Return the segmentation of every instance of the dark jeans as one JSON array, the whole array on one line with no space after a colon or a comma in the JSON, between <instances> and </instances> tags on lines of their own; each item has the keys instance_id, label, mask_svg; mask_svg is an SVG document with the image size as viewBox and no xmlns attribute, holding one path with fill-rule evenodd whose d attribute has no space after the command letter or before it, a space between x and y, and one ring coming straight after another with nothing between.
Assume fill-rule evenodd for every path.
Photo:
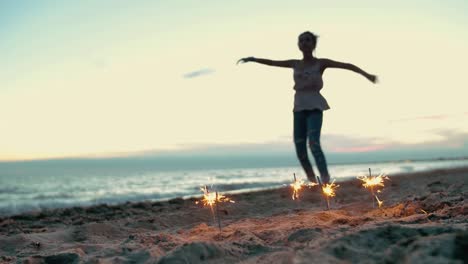
<instances>
[{"instance_id":1,"label":"dark jeans","mask_svg":"<svg viewBox=\"0 0 468 264\"><path fill-rule=\"evenodd\" d=\"M307 140L312 154L315 160L320 176L321 183L329 183L330 177L328 172L326 160L320 145L320 138L323 116L323 112L319 110L304 110L302 111L294 112L294 140L297 156L309 180L313 182L317 181L308 157L307 148Z\"/></svg>"}]
</instances>

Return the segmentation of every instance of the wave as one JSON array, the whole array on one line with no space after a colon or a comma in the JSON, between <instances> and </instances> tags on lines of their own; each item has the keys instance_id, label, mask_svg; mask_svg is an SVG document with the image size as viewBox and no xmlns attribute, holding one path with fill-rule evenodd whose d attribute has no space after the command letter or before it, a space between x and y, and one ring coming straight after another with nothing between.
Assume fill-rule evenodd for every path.
<instances>
[{"instance_id":1,"label":"wave","mask_svg":"<svg viewBox=\"0 0 468 264\"><path fill-rule=\"evenodd\" d=\"M1 181L0 194L0 212L1 216L46 209L103 204L115 204L129 202L138 202L146 200L155 201L167 200L179 197L198 197L202 196L200 189L203 181L210 181L215 185L207 185L214 190L225 193L237 193L288 186L292 181L293 172L300 180L305 178L300 167L279 167L264 169L229 169L202 171L194 171L163 173L131 174L123 176L119 175L114 175L102 177L96 175L91 178L73 177L64 172L64 177L41 176L37 177L29 175L19 179L5 178ZM389 176L395 174L428 170L442 168L468 166L468 161L414 162L405 161L396 163L337 165L331 165L329 169L332 175L337 181L341 181L354 178L360 174L367 173L368 168L372 166L372 173L388 172ZM29 183L24 185L18 185L18 182Z\"/></svg>"}]
</instances>

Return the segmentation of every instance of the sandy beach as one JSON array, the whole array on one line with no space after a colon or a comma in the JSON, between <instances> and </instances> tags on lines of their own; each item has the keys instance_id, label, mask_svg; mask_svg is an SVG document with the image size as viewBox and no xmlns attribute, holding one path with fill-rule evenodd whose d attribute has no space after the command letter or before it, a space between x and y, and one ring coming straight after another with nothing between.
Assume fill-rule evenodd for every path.
<instances>
[{"instance_id":1,"label":"sandy beach","mask_svg":"<svg viewBox=\"0 0 468 264\"><path fill-rule=\"evenodd\" d=\"M197 199L175 199L164 202L144 202L49 210L0 218L0 263L464 263L468 262L468 207L465 202L467 196L468 168L458 168L391 176L378 197L385 202L381 208L373 207L370 192L362 186L362 182L356 179L340 183L336 196L331 202L331 210L326 210L326 205L317 186L302 190L300 200L291 200L291 187L228 196L236 202L220 204L221 232L213 219L209 208L196 203Z\"/></svg>"}]
</instances>

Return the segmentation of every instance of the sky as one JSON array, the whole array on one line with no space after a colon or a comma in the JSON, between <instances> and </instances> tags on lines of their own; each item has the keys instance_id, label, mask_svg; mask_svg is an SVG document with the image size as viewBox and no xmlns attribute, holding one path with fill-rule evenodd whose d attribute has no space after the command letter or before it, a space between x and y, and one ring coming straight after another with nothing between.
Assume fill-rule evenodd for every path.
<instances>
[{"instance_id":1,"label":"sky","mask_svg":"<svg viewBox=\"0 0 468 264\"><path fill-rule=\"evenodd\" d=\"M379 77L379 83L374 85L361 76L350 71L330 69L325 72L323 94L332 108L324 113L322 145L327 153L368 153L414 149L468 155L468 117L466 65L468 58L468 2L455 0L441 1L363 1L265 1L261 0L217 1L174 0L134 1L58 1L0 1L0 160L7 161L78 157L104 157L142 155L166 152L183 153L195 149L211 151L254 150L258 147L266 152L292 148L292 109L294 96L292 70L251 63L236 65L238 59L249 56L281 60L302 58L297 46L297 36L306 29L320 35L315 56L354 64Z\"/></svg>"}]
</instances>

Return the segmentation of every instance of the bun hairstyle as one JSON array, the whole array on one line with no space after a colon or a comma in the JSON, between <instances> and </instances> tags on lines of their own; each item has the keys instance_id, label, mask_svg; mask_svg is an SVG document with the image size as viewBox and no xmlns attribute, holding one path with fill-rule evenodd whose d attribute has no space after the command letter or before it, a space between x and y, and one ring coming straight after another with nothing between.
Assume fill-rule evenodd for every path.
<instances>
[{"instance_id":1,"label":"bun hairstyle","mask_svg":"<svg viewBox=\"0 0 468 264\"><path fill-rule=\"evenodd\" d=\"M314 45L314 47L316 47L318 38L318 35L316 35L313 33L309 31L306 31L302 33L299 36L299 37L305 35L307 35L311 37Z\"/></svg>"}]
</instances>

